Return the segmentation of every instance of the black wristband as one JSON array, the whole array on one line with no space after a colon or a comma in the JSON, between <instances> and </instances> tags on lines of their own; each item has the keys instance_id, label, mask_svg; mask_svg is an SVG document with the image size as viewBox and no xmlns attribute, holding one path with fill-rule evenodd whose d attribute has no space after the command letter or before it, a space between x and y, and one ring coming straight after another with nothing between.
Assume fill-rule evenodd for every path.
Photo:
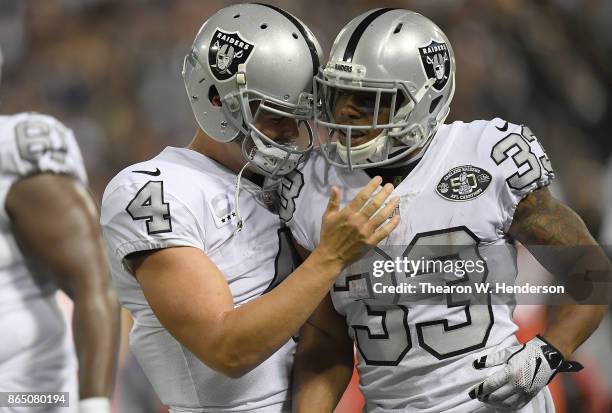
<instances>
[{"instance_id":1,"label":"black wristband","mask_svg":"<svg viewBox=\"0 0 612 413\"><path fill-rule=\"evenodd\" d=\"M542 351L552 370L559 372L576 372L582 370L583 366L579 363L575 361L570 361L565 359L560 351L549 342L541 336L535 336L547 344L541 348Z\"/></svg>"}]
</instances>

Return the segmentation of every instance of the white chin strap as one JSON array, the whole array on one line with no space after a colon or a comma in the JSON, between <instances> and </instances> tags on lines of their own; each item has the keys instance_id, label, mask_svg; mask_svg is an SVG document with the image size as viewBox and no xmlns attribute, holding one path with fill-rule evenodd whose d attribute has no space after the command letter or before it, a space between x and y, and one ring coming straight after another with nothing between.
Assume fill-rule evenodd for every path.
<instances>
[{"instance_id":1,"label":"white chin strap","mask_svg":"<svg viewBox=\"0 0 612 413\"><path fill-rule=\"evenodd\" d=\"M350 152L351 164L356 165L370 163L384 160L384 150L387 138L386 133L383 132L376 137L369 141L357 146L351 146ZM348 154L350 150L338 140L336 143L337 154L344 163L348 164ZM347 135L347 139L351 139L351 137Z\"/></svg>"},{"instance_id":2,"label":"white chin strap","mask_svg":"<svg viewBox=\"0 0 612 413\"><path fill-rule=\"evenodd\" d=\"M250 136L256 146L256 150L251 150L249 160L264 171L270 174L279 175L285 175L293 170L297 167L301 157L301 154L289 153L279 148L265 144L253 131ZM282 165L278 170L276 170L280 162ZM291 147L291 149L297 149L297 147Z\"/></svg>"}]
</instances>

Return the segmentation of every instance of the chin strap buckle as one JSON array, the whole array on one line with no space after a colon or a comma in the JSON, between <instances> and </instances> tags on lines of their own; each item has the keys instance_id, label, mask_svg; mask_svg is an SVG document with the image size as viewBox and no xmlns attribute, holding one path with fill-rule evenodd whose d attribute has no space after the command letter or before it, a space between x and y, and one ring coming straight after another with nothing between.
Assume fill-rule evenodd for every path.
<instances>
[{"instance_id":1,"label":"chin strap buckle","mask_svg":"<svg viewBox=\"0 0 612 413\"><path fill-rule=\"evenodd\" d=\"M246 64L242 63L238 65L238 69L236 75L236 81L239 86L245 86L247 82L246 73Z\"/></svg>"}]
</instances>

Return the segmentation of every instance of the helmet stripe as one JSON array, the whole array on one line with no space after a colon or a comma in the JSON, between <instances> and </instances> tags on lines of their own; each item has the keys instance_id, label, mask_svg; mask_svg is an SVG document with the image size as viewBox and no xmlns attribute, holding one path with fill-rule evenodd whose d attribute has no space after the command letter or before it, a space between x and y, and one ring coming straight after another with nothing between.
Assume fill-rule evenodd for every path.
<instances>
[{"instance_id":1,"label":"helmet stripe","mask_svg":"<svg viewBox=\"0 0 612 413\"><path fill-rule=\"evenodd\" d=\"M261 3L252 3L259 5L267 7L276 11L284 16L293 23L301 34L305 41L309 49L312 61L313 67L313 76L317 74L320 63L318 53L315 45L311 38L309 33L305 28L294 16L282 9L272 5Z\"/></svg>"},{"instance_id":2,"label":"helmet stripe","mask_svg":"<svg viewBox=\"0 0 612 413\"><path fill-rule=\"evenodd\" d=\"M376 18L385 13L397 9L395 8L382 8L374 11L365 17L354 30L347 44L343 57L343 61L351 63L352 59L357 46L364 32L367 28Z\"/></svg>"}]
</instances>

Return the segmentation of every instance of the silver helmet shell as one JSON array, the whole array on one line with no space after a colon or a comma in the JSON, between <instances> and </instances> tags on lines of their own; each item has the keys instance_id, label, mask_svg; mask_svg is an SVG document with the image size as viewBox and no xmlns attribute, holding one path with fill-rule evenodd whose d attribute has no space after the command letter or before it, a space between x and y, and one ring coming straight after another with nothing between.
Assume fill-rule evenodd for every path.
<instances>
[{"instance_id":1,"label":"silver helmet shell","mask_svg":"<svg viewBox=\"0 0 612 413\"><path fill-rule=\"evenodd\" d=\"M312 147L312 133L307 121L311 119L313 110L312 79L318 68L322 54L320 46L311 31L298 19L281 9L271 6L259 4L238 4L221 9L204 23L197 34L190 53L184 59L183 74L184 82L195 118L199 126L207 135L220 142L229 143L243 136L243 151L248 160L261 172L268 175L282 175L294 169ZM292 117L308 129L308 144L299 148L292 145L278 144L256 128L254 120L256 116L249 102L258 101L258 110L263 109L279 115ZM222 106L214 105L211 99L213 94L219 94Z\"/></svg>"},{"instance_id":2,"label":"silver helmet shell","mask_svg":"<svg viewBox=\"0 0 612 413\"><path fill-rule=\"evenodd\" d=\"M315 80L315 98L322 106L315 113L315 124L329 132L323 135L315 128L325 157L334 165L351 169L385 165L395 162L425 145L448 114L455 87L455 57L449 41L440 28L427 18L417 13L401 9L373 9L351 20L340 32L334 42L328 63L321 69ZM333 94L342 89L345 93L368 92L374 97L373 119L371 125L340 124L334 120ZM359 146L351 147L352 132L361 129L382 129L381 133L375 138ZM389 121L385 123L379 122L378 114L385 100L390 107ZM346 136L345 145L339 140L332 142L332 135L339 130Z\"/></svg>"}]
</instances>

